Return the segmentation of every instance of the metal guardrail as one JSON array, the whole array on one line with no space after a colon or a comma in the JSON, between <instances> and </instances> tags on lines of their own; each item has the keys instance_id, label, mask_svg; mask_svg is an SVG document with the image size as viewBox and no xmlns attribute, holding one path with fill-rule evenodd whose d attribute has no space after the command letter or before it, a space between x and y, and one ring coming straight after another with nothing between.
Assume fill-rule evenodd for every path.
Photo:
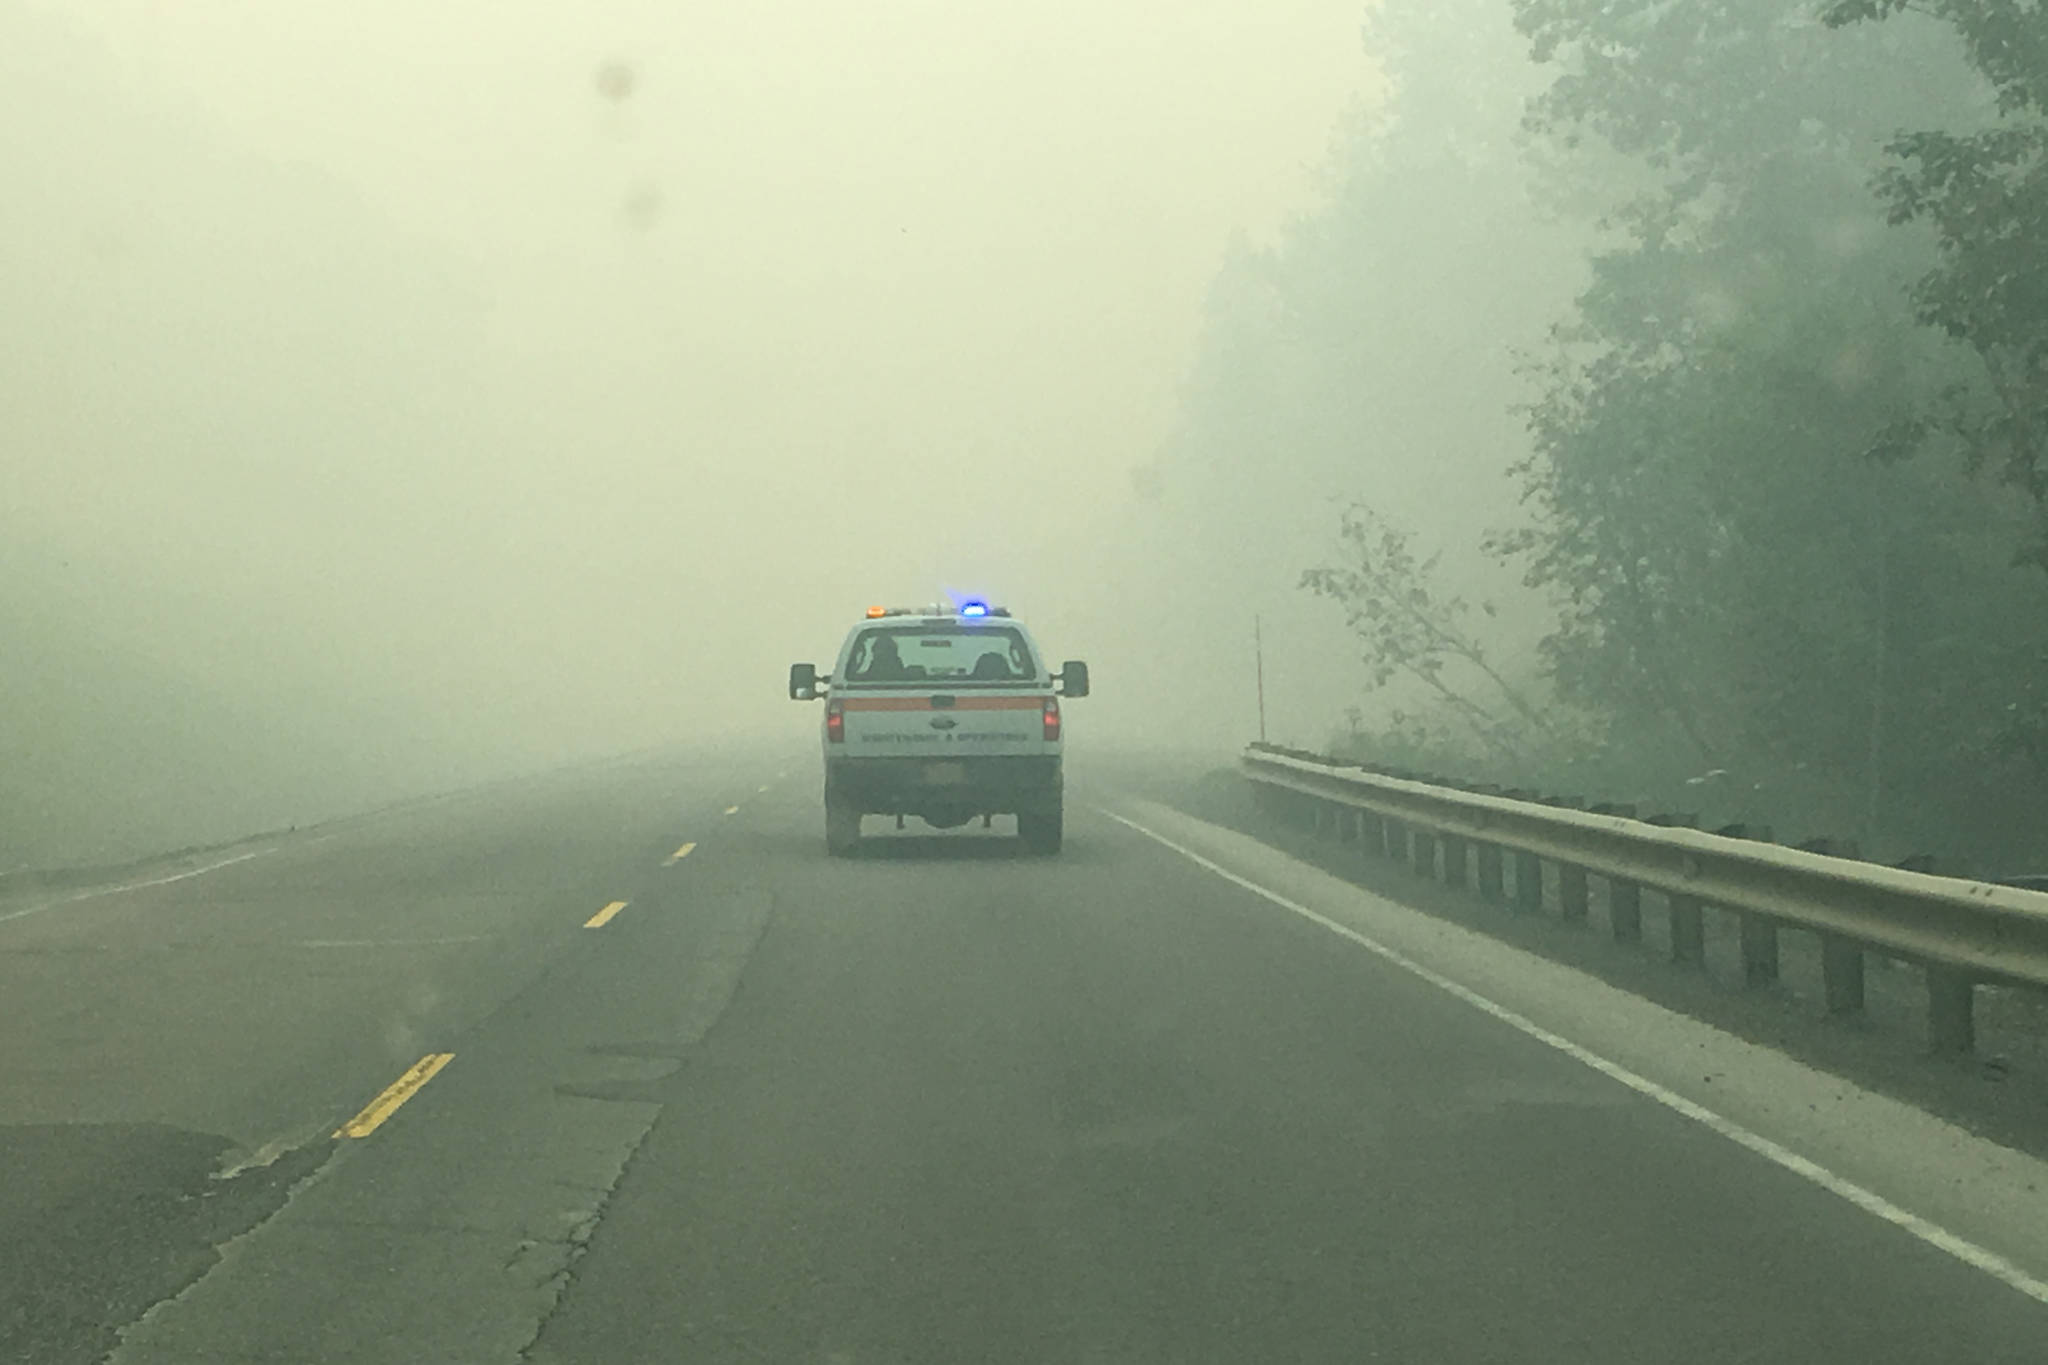
<instances>
[{"instance_id":1,"label":"metal guardrail","mask_svg":"<svg viewBox=\"0 0 2048 1365\"><path fill-rule=\"evenodd\" d=\"M1462 886L1475 869L1480 893L1533 912L1543 906L1543 862L1555 864L1556 897L1565 918L1586 916L1589 874L1606 879L1609 916L1615 938L1640 939L1640 892L1646 887L1667 898L1674 960L1703 962L1702 906L1715 905L1737 913L1745 978L1755 985L1776 979L1780 925L1818 933L1828 1010L1841 1015L1862 1010L1864 954L1871 951L1922 965L1928 971L1929 1041L1939 1050L1966 1051L1974 1046L1974 986L1983 982L2048 988L2048 894L1891 867L1720 834L1393 777L1332 759L1253 744L1242 757L1243 771L1271 799L1294 804L1317 825L1406 861L1431 874ZM1514 854L1513 895L1508 897L1503 855Z\"/></svg>"}]
</instances>

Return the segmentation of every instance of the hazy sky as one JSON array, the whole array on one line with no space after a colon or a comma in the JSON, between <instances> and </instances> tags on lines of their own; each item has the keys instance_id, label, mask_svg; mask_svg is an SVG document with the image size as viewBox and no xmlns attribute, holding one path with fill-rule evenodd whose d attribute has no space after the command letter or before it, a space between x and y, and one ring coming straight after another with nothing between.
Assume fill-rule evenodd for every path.
<instances>
[{"instance_id":1,"label":"hazy sky","mask_svg":"<svg viewBox=\"0 0 2048 1365\"><path fill-rule=\"evenodd\" d=\"M277 3L87 0L63 9L108 44L137 88L189 99L224 139L280 162L308 165L347 183L382 220L460 255L487 299L493 345L576 355L645 402L660 431L704 457L773 460L751 488L883 510L922 483L929 508L963 462L1047 461L1071 500L1114 498L1166 428L1207 283L1234 228L1264 235L1302 207L1337 114L1363 82L1359 0L1054 1L1026 7L945 0L737 4ZM616 61L636 76L624 99L600 95L596 73ZM676 456L639 434L636 462L656 466Z\"/></svg>"},{"instance_id":2,"label":"hazy sky","mask_svg":"<svg viewBox=\"0 0 2048 1365\"><path fill-rule=\"evenodd\" d=\"M16 324L0 359L7 531L66 577L47 586L66 626L217 694L272 698L294 677L413 703L537 753L688 733L702 714L779 724L776 674L789 657L824 656L861 603L982 589L1031 609L1055 653L1088 653L1116 676L1114 522L1170 425L1208 287L1233 232L1262 238L1308 207L1338 117L1371 86L1358 0L1047 0L1029 7L936 0L746 4L173 0L6 0L0 8L0 171L17 191L0 225L0 301Z\"/></svg>"}]
</instances>

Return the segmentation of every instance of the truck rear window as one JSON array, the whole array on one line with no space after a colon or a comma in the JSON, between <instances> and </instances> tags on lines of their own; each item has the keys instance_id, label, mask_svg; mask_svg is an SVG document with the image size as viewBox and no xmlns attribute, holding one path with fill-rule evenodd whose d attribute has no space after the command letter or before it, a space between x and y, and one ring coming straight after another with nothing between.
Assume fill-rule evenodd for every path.
<instances>
[{"instance_id":1,"label":"truck rear window","mask_svg":"<svg viewBox=\"0 0 2048 1365\"><path fill-rule=\"evenodd\" d=\"M1020 631L1006 627L875 627L859 634L849 655L841 681L850 685L898 685L942 680L949 685L997 684L1036 680L1036 669Z\"/></svg>"}]
</instances>

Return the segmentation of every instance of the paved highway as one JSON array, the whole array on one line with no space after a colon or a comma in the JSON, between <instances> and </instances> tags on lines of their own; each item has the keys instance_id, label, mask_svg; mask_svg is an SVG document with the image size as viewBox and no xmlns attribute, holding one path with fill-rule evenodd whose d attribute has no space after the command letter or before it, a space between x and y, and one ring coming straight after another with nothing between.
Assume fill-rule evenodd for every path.
<instances>
[{"instance_id":1,"label":"paved highway","mask_svg":"<svg viewBox=\"0 0 2048 1365\"><path fill-rule=\"evenodd\" d=\"M127 890L0 904L0 1160L0 1361L206 1362L1133 1362L1368 1361L2030 1362L2048 1358L2048 1168L1465 929L1406 910L1087 774L1071 780L1066 854L1033 860L985 833L880 832L859 860L824 857L813 759L721 751L618 762L397 810L167 868Z\"/></svg>"}]
</instances>

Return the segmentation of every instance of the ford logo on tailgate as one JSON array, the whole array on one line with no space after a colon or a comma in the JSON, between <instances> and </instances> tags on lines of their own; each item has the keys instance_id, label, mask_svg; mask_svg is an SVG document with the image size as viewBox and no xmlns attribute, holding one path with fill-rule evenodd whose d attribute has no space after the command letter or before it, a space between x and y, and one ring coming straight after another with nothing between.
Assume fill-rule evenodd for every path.
<instances>
[{"instance_id":1,"label":"ford logo on tailgate","mask_svg":"<svg viewBox=\"0 0 2048 1365\"><path fill-rule=\"evenodd\" d=\"M935 716L928 722L934 730L950 730L957 727L958 721L948 716Z\"/></svg>"}]
</instances>

